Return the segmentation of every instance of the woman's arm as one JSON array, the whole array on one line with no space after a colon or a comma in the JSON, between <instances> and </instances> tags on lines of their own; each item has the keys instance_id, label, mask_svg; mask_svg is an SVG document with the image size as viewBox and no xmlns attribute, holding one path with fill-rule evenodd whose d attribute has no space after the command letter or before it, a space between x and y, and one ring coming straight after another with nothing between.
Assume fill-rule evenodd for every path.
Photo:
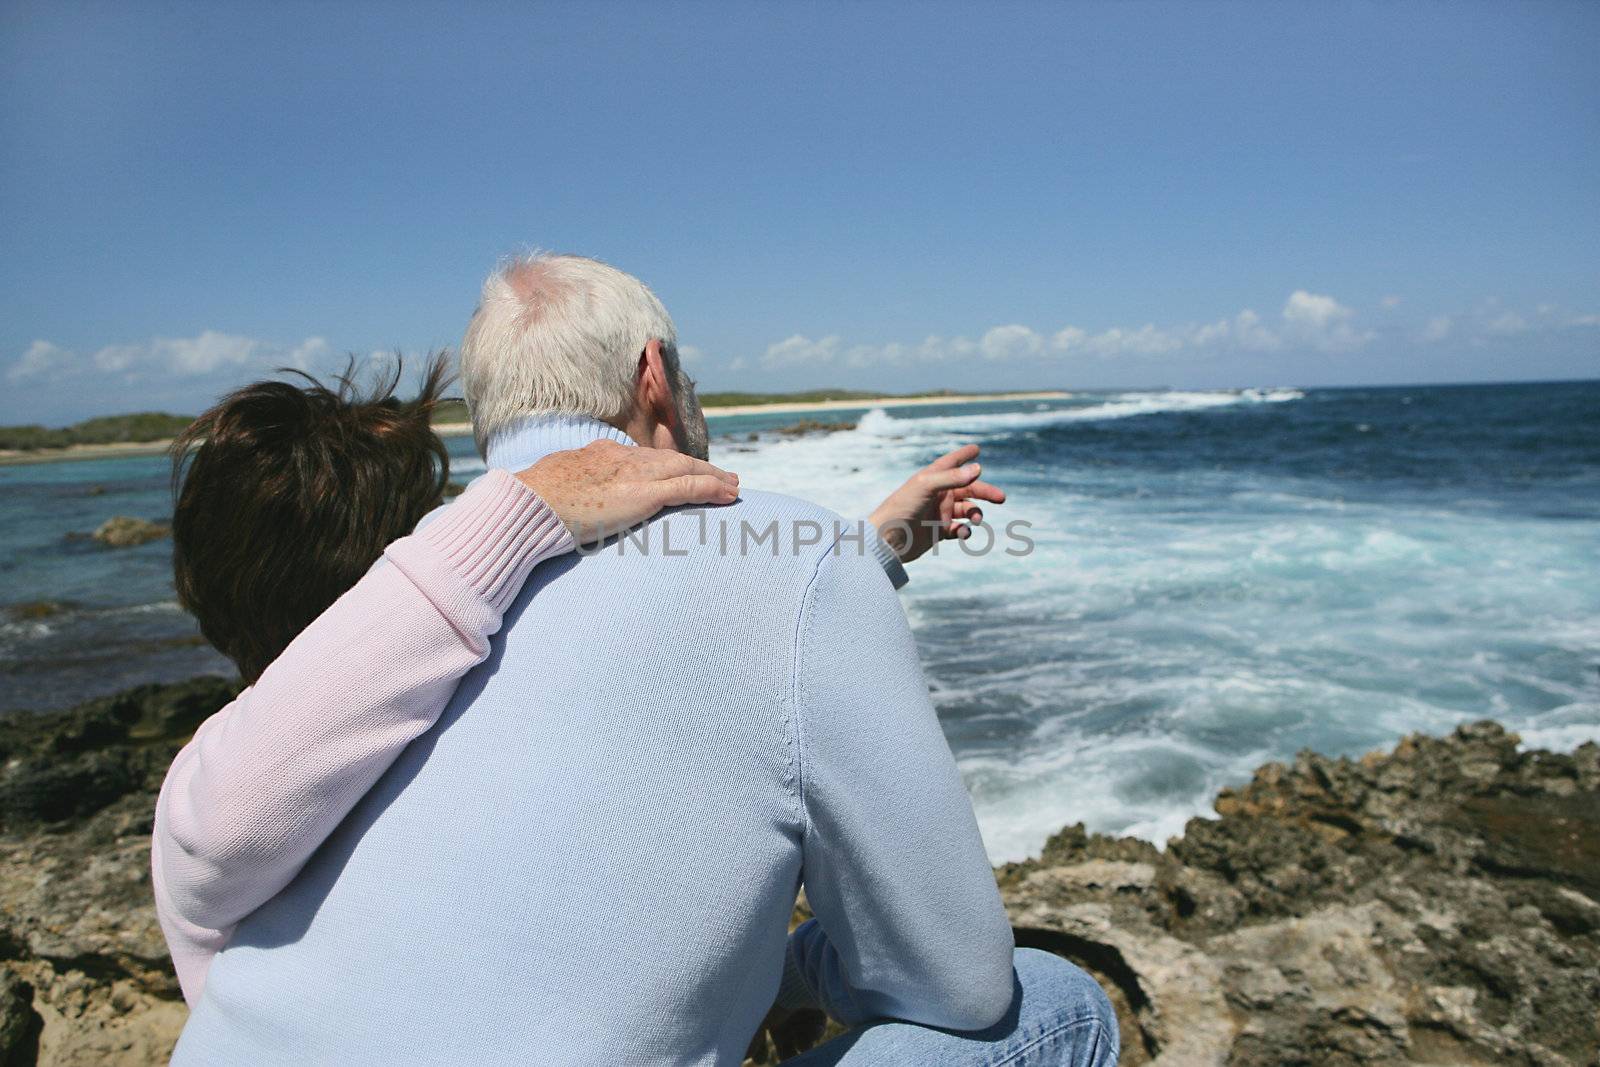
<instances>
[{"instance_id":1,"label":"woman's arm","mask_svg":"<svg viewBox=\"0 0 1600 1067\"><path fill-rule=\"evenodd\" d=\"M152 873L158 913L188 1002L198 999L211 958L226 942L233 925L278 892L410 742L432 726L464 674L484 658L503 613L536 563L573 547L564 521L623 528L673 504L729 502L736 496L737 478L673 453L603 443L554 455L520 475L491 471L417 532L392 544L373 569L294 640L253 686L204 723L170 768L158 801L152 847Z\"/></svg>"}]
</instances>

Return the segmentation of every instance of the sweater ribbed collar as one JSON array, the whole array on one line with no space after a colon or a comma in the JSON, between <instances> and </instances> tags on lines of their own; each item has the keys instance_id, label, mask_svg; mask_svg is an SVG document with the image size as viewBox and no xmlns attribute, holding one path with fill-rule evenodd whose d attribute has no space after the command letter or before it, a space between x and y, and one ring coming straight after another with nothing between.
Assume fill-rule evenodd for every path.
<instances>
[{"instance_id":1,"label":"sweater ribbed collar","mask_svg":"<svg viewBox=\"0 0 1600 1067\"><path fill-rule=\"evenodd\" d=\"M516 471L526 468L550 453L578 448L600 439L611 439L627 445L637 444L625 432L590 416L563 414L531 416L513 423L491 436L486 452L487 467Z\"/></svg>"}]
</instances>

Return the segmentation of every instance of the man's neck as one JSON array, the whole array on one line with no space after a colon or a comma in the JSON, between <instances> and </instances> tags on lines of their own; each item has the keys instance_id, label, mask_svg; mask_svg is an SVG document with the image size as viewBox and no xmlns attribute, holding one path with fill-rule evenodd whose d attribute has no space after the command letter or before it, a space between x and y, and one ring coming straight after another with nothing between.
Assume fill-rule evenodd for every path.
<instances>
[{"instance_id":1,"label":"man's neck","mask_svg":"<svg viewBox=\"0 0 1600 1067\"><path fill-rule=\"evenodd\" d=\"M625 431L589 416L569 414L532 415L502 428L491 437L486 452L486 462L489 467L514 471L523 469L554 452L582 447L596 440L608 439L631 445L636 443Z\"/></svg>"}]
</instances>

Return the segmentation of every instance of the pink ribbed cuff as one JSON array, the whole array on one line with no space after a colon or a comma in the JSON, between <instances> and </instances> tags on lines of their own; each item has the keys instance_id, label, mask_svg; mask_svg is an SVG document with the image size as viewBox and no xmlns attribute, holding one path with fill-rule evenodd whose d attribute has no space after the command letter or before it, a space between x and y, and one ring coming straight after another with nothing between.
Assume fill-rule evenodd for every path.
<instances>
[{"instance_id":1,"label":"pink ribbed cuff","mask_svg":"<svg viewBox=\"0 0 1600 1067\"><path fill-rule=\"evenodd\" d=\"M548 505L532 490L507 471L495 469L475 481L433 521L424 525L416 534L440 553L453 571L498 614L503 612L520 590L531 571L540 561L573 549L573 537Z\"/></svg>"}]
</instances>

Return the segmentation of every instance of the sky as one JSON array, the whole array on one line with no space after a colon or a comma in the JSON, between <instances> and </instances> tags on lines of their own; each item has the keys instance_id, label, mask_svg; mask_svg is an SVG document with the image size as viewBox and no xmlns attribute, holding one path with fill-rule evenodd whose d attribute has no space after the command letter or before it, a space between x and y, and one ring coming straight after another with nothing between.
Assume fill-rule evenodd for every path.
<instances>
[{"instance_id":1,"label":"sky","mask_svg":"<svg viewBox=\"0 0 1600 1067\"><path fill-rule=\"evenodd\" d=\"M0 423L58 423L127 410L197 411L221 392L288 364L323 371L355 355L456 346L485 275L505 256L538 248L597 256L643 278L667 303L700 390L1240 387L1600 377L1600 3L863 3L36 4L11 0L0 7Z\"/></svg>"}]
</instances>

